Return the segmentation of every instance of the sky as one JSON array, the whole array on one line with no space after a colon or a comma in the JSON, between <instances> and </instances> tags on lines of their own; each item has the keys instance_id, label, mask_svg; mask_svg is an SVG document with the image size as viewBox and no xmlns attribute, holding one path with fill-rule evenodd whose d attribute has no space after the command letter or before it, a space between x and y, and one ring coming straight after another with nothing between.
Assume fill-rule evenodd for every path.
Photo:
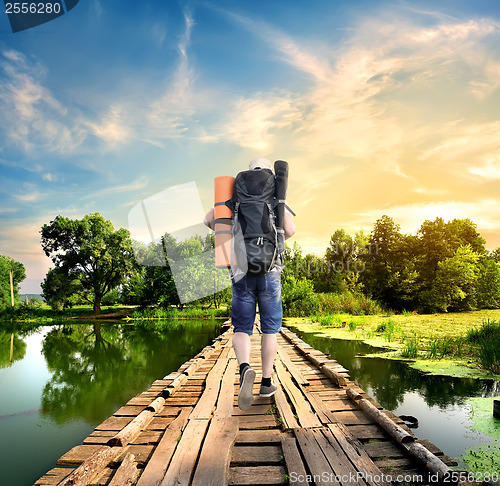
<instances>
[{"instance_id":1,"label":"sky","mask_svg":"<svg viewBox=\"0 0 500 486\"><path fill-rule=\"evenodd\" d=\"M129 228L129 215L137 205L172 187L195 183L204 212L213 205L213 177L237 174L256 156L290 162L288 202L295 212L296 240L305 253L323 254L334 231L340 228L353 235L361 229L369 234L378 218L388 214L407 233L415 234L425 220L467 218L475 222L491 251L500 245L500 17L500 3L496 0L399 1L395 0L275 0L271 2L171 0L82 0L71 10L53 21L13 34L5 10L0 13L0 253L25 264L28 278L21 284L21 293L36 293L51 263L40 248L40 228L60 215L76 219L97 211L118 227ZM178 202L178 215L190 204Z\"/></svg>"}]
</instances>

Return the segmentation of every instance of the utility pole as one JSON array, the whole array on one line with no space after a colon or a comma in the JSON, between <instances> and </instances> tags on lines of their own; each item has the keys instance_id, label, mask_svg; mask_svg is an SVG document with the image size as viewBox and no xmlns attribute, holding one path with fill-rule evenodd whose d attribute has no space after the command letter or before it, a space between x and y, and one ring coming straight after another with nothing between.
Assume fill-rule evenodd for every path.
<instances>
[{"instance_id":1,"label":"utility pole","mask_svg":"<svg viewBox=\"0 0 500 486\"><path fill-rule=\"evenodd\" d=\"M14 269L10 268L10 280L11 298L11 304L13 308L14 306L14 296L13 279L13 270Z\"/></svg>"}]
</instances>

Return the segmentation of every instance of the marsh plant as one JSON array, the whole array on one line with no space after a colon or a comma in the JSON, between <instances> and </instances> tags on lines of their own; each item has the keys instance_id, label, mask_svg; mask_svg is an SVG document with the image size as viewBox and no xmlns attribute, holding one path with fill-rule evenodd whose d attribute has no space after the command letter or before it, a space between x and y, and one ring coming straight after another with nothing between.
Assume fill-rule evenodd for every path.
<instances>
[{"instance_id":1,"label":"marsh plant","mask_svg":"<svg viewBox=\"0 0 500 486\"><path fill-rule=\"evenodd\" d=\"M480 362L483 367L492 371L495 373L500 373L500 322L487 320L483 322L482 326L477 329L471 329L467 332L466 341L468 342L476 348L478 357Z\"/></svg>"}]
</instances>

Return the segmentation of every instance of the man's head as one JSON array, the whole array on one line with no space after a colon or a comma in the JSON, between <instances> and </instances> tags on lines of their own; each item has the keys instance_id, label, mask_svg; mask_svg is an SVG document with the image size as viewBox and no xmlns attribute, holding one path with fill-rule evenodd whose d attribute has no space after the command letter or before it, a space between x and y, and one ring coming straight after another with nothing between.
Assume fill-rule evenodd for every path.
<instances>
[{"instance_id":1,"label":"man's head","mask_svg":"<svg viewBox=\"0 0 500 486\"><path fill-rule=\"evenodd\" d=\"M254 158L249 164L249 168L250 170L259 169L268 169L272 170L272 166L271 162L267 159L266 158L258 157L259 158Z\"/></svg>"}]
</instances>

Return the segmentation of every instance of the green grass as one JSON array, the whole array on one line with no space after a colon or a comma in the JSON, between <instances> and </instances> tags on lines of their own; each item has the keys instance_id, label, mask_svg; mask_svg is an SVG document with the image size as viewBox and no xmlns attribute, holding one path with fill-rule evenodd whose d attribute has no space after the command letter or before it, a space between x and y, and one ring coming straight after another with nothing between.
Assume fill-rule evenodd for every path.
<instances>
[{"instance_id":1,"label":"green grass","mask_svg":"<svg viewBox=\"0 0 500 486\"><path fill-rule=\"evenodd\" d=\"M496 321L490 321L489 319L484 322L480 328L476 329L472 329L467 332L466 341L472 344L477 351L477 354L480 362L483 367L492 371L495 373L500 373L500 322Z\"/></svg>"},{"instance_id":2,"label":"green grass","mask_svg":"<svg viewBox=\"0 0 500 486\"><path fill-rule=\"evenodd\" d=\"M429 373L446 374L457 376L492 377L491 373L500 374L500 310L491 310L419 315L415 313L366 315L353 316L346 314L318 314L309 319L299 319L289 320L291 324L306 332L316 332L339 339L358 339L386 350L378 356L395 359L413 359L412 366ZM351 321L357 323L353 332L354 324L348 325Z\"/></svg>"}]
</instances>

